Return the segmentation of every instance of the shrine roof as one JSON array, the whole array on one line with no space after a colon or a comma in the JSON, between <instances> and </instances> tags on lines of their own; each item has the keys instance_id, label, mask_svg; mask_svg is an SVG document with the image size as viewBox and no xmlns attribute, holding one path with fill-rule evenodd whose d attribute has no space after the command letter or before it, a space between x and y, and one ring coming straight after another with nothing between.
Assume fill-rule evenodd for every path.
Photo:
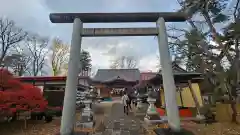
<instances>
[{"instance_id":1,"label":"shrine roof","mask_svg":"<svg viewBox=\"0 0 240 135\"><path fill-rule=\"evenodd\" d=\"M99 69L97 72L97 73L92 80L92 81L99 82L108 82L116 80L123 80L128 82L132 82L139 81L140 79L140 73L139 69Z\"/></svg>"},{"instance_id":2,"label":"shrine roof","mask_svg":"<svg viewBox=\"0 0 240 135\"><path fill-rule=\"evenodd\" d=\"M202 73L193 72L189 72L179 66L177 63L173 62L172 64L173 74L176 75L201 75ZM156 75L161 75L162 74L162 70L159 70L158 74Z\"/></svg>"}]
</instances>

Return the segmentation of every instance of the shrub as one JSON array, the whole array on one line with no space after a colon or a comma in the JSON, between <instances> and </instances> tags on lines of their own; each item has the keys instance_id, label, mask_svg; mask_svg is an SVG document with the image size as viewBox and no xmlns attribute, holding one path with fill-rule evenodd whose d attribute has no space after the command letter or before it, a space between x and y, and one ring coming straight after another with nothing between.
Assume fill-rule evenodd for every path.
<instances>
[{"instance_id":1,"label":"shrub","mask_svg":"<svg viewBox=\"0 0 240 135\"><path fill-rule=\"evenodd\" d=\"M13 77L13 76L8 70L4 69L0 69L0 117L3 116L12 116L17 113L19 112L23 112L27 111L32 113L43 112L47 109L48 102L45 100L41 92L41 89L30 84L20 82L20 81Z\"/></svg>"}]
</instances>

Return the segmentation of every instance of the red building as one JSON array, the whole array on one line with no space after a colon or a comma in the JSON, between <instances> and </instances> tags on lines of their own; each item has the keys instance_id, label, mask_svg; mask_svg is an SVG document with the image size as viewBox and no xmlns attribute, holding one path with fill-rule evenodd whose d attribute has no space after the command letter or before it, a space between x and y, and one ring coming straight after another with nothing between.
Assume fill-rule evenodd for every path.
<instances>
[{"instance_id":1,"label":"red building","mask_svg":"<svg viewBox=\"0 0 240 135\"><path fill-rule=\"evenodd\" d=\"M134 87L145 87L147 85L148 81L149 80L155 77L157 74L156 72L144 72L140 73L140 79L139 83Z\"/></svg>"}]
</instances>

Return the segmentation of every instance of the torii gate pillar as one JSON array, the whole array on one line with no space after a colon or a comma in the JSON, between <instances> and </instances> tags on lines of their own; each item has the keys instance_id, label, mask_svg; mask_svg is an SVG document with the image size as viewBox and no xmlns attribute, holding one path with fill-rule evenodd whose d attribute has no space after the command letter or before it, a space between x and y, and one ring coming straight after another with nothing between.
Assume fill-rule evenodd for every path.
<instances>
[{"instance_id":1,"label":"torii gate pillar","mask_svg":"<svg viewBox=\"0 0 240 135\"><path fill-rule=\"evenodd\" d=\"M165 21L163 18L159 18L157 21L158 36L158 45L160 56L160 61L162 68L162 74L163 82L164 94L165 98L168 123L170 127L176 130L180 130L180 125L179 112L176 97L176 88L174 79L173 75L172 64L169 50L168 43L167 31L166 30Z\"/></svg>"},{"instance_id":2,"label":"torii gate pillar","mask_svg":"<svg viewBox=\"0 0 240 135\"><path fill-rule=\"evenodd\" d=\"M82 38L81 35L83 28L83 24L79 18L75 18L73 24L72 40L71 41L70 56L68 66L68 70L66 83L64 101L63 106L63 110L61 122L60 134L63 135L71 135L74 129L75 116L76 104L76 94L78 82L78 78L80 66L80 60L81 42Z\"/></svg>"}]
</instances>

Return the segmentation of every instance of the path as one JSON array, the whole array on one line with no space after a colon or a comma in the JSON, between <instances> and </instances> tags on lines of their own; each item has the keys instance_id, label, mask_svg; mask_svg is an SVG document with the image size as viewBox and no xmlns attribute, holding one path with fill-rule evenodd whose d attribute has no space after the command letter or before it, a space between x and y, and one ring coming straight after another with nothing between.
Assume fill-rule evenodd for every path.
<instances>
[{"instance_id":1,"label":"path","mask_svg":"<svg viewBox=\"0 0 240 135\"><path fill-rule=\"evenodd\" d=\"M107 117L104 118L104 124L106 129L105 130L102 134L103 135L142 135L141 132L141 125L139 120L133 116L131 112L130 111L129 115L125 115L123 111L123 106L122 104L118 102L114 102L112 105L110 113Z\"/></svg>"}]
</instances>

